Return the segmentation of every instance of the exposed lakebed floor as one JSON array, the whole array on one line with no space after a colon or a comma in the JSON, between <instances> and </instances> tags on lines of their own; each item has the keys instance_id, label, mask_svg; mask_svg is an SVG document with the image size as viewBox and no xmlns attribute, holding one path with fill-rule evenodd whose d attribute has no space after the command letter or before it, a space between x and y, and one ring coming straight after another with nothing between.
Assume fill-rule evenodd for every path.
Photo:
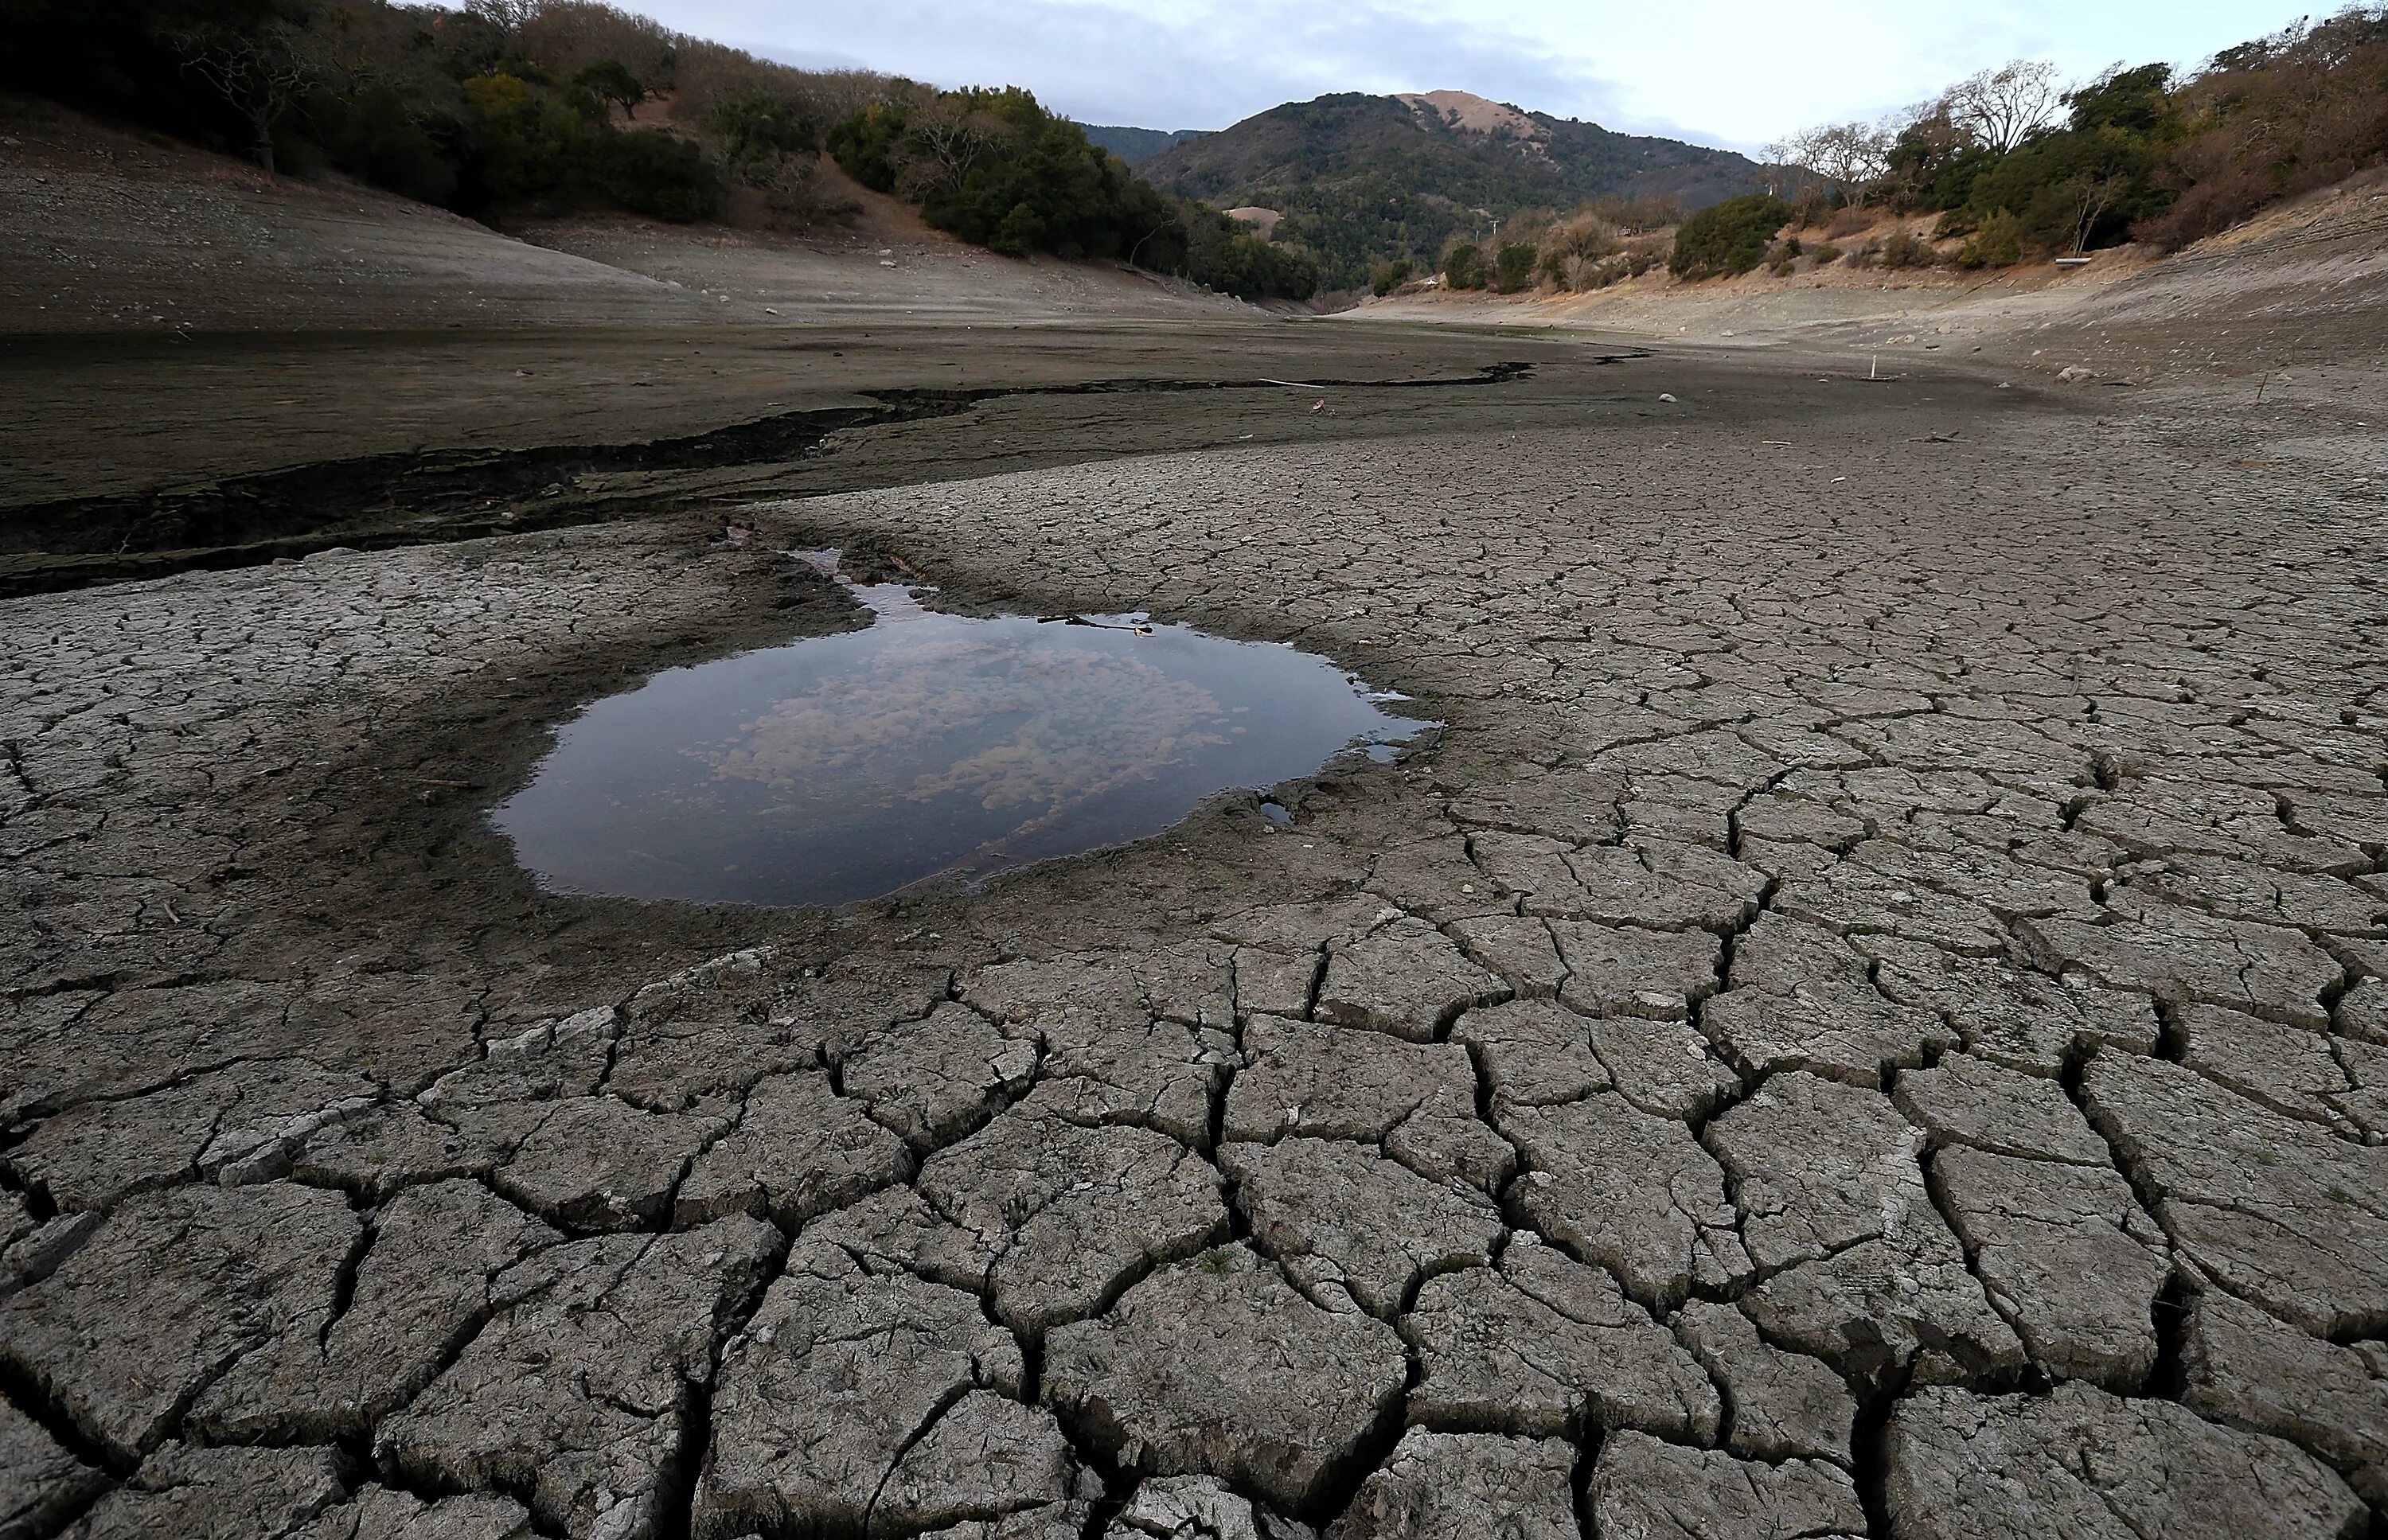
<instances>
[{"instance_id":1,"label":"exposed lakebed floor","mask_svg":"<svg viewBox=\"0 0 2388 1540\"><path fill-rule=\"evenodd\" d=\"M2380 514L2355 438L2287 438L2188 397L2073 409L1936 384L1736 413L1728 381L1661 420L1598 419L1357 441L1215 449L759 508L747 548L714 549L694 520L645 522L186 576L0 604L1 1112L0 1521L84 1534L577 1535L1373 1536L2356 1536L2388 1493L2388 899ZM1338 767L1288 793L1289 827L1232 798L1139 844L887 903L784 915L543 894L486 821L573 708L670 668L853 625L851 600L778 551L829 544L899 557L963 613L1124 612L1306 649L1411 697L1446 733L1404 764Z\"/></svg>"}]
</instances>

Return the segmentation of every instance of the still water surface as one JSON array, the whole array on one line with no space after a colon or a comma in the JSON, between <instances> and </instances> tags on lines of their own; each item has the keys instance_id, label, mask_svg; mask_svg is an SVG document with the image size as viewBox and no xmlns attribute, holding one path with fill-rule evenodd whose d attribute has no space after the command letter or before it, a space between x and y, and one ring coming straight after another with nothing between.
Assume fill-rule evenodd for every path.
<instances>
[{"instance_id":1,"label":"still water surface","mask_svg":"<svg viewBox=\"0 0 2388 1540\"><path fill-rule=\"evenodd\" d=\"M1027 862L1130 841L1162 831L1215 792L1302 777L1353 746L1385 759L1429 724L1391 715L1359 680L1327 661L1282 645L1240 643L1133 616L1064 622L926 612L900 587L855 587L876 616L871 627L667 671L631 691L597 702L564 728L529 782L493 814L524 865L553 890L642 898L783 905L833 904L883 895L927 879L978 879Z\"/></svg>"}]
</instances>

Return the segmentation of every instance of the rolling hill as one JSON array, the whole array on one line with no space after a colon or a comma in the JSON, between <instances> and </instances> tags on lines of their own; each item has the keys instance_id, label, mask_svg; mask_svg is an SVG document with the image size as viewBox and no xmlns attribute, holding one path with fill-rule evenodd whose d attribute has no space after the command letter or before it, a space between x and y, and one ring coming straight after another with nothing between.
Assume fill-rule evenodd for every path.
<instances>
[{"instance_id":1,"label":"rolling hill","mask_svg":"<svg viewBox=\"0 0 2388 1540\"><path fill-rule=\"evenodd\" d=\"M1193 130L1163 131L1129 126L1080 124L1089 142L1133 165L1188 140L1204 137L1209 131Z\"/></svg>"},{"instance_id":2,"label":"rolling hill","mask_svg":"<svg viewBox=\"0 0 2388 1540\"><path fill-rule=\"evenodd\" d=\"M1137 173L1165 189L1221 207L1261 207L1285 214L1276 238L1302 243L1317 257L1328 284L1347 287L1365 281L1371 261L1398 256L1432 260L1454 232L1483 234L1519 210L1545 208L1563 210L1602 196L1673 197L1696 208L1762 187L1762 168L1740 154L1663 138L1622 134L1582 121L1531 112L1457 91L1396 96L1342 94L1279 106L1216 133L1187 138L1137 163Z\"/></svg>"}]
</instances>

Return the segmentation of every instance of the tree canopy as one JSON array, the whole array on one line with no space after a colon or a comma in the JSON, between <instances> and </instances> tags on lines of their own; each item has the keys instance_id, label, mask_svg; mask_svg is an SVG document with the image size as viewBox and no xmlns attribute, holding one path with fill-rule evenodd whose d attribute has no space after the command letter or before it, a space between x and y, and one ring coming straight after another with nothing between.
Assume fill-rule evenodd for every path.
<instances>
[{"instance_id":1,"label":"tree canopy","mask_svg":"<svg viewBox=\"0 0 2388 1540\"><path fill-rule=\"evenodd\" d=\"M1307 258L1253 236L1216 209L1163 194L1135 176L1119 158L1092 145L1080 126L1044 108L1029 92L1014 87L939 92L919 87L892 94L831 128L827 146L842 166L862 184L917 203L931 225L1008 255L1047 251L1065 258L1115 258L1245 297L1307 298L1316 287L1316 270Z\"/></svg>"}]
</instances>

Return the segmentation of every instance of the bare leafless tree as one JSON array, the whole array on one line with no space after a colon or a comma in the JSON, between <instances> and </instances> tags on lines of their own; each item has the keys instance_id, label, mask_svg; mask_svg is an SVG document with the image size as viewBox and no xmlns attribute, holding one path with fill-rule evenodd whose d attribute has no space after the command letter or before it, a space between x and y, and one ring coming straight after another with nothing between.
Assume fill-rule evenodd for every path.
<instances>
[{"instance_id":1,"label":"bare leafless tree","mask_svg":"<svg viewBox=\"0 0 2388 1540\"><path fill-rule=\"evenodd\" d=\"M253 29L240 29L219 24L179 30L167 37L184 69L202 80L244 118L251 132L252 156L269 175L276 171L273 129L309 89L312 79L301 38L292 28L277 23Z\"/></svg>"},{"instance_id":2,"label":"bare leafless tree","mask_svg":"<svg viewBox=\"0 0 2388 1540\"><path fill-rule=\"evenodd\" d=\"M2079 172L2059 185L2068 197L2073 211L2076 238L2073 244L2073 255L2081 255L2099 221L2129 185L2129 178L2119 171L2101 173Z\"/></svg>"},{"instance_id":3,"label":"bare leafless tree","mask_svg":"<svg viewBox=\"0 0 2388 1540\"><path fill-rule=\"evenodd\" d=\"M1986 69L1949 88L1938 102L1952 121L1969 132L1980 144L2003 154L2054 120L2064 95L2053 63L2017 59L1995 70Z\"/></svg>"},{"instance_id":4,"label":"bare leafless tree","mask_svg":"<svg viewBox=\"0 0 2388 1540\"><path fill-rule=\"evenodd\" d=\"M915 200L934 192L958 186L976 161L1009 133L1008 125L992 114L959 103L939 101L929 104L913 118L907 133L908 152L900 176L902 195Z\"/></svg>"},{"instance_id":5,"label":"bare leafless tree","mask_svg":"<svg viewBox=\"0 0 2388 1540\"><path fill-rule=\"evenodd\" d=\"M557 80L572 80L590 67L609 61L619 64L652 92L672 88L678 54L686 41L653 19L593 0L541 0L534 13L522 20L518 44L525 57L535 60Z\"/></svg>"},{"instance_id":6,"label":"bare leafless tree","mask_svg":"<svg viewBox=\"0 0 2388 1540\"><path fill-rule=\"evenodd\" d=\"M1886 173L1898 130L1891 120L1881 123L1848 122L1810 127L1766 147L1766 153L1771 162L1793 169L1797 184L1789 190L1793 202L1805 202L1813 196L1838 192L1852 203L1866 202Z\"/></svg>"},{"instance_id":7,"label":"bare leafless tree","mask_svg":"<svg viewBox=\"0 0 2388 1540\"><path fill-rule=\"evenodd\" d=\"M413 121L424 121L451 110L459 96L456 80L441 67L435 52L418 44L427 41L427 23L422 15L391 5L350 2L324 6L291 43L311 85L333 97L349 98L374 86L387 87L404 113Z\"/></svg>"},{"instance_id":8,"label":"bare leafless tree","mask_svg":"<svg viewBox=\"0 0 2388 1540\"><path fill-rule=\"evenodd\" d=\"M509 39L519 41L532 23L537 20L542 9L542 0L467 0L466 9L505 33Z\"/></svg>"}]
</instances>

